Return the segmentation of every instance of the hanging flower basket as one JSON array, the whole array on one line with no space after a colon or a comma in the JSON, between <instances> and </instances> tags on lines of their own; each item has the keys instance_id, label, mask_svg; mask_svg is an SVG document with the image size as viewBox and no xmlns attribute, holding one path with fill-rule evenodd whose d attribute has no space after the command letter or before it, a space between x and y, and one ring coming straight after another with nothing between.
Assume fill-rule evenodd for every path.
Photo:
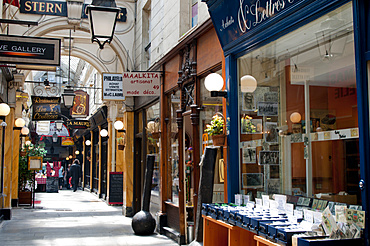
<instances>
[{"instance_id":1,"label":"hanging flower basket","mask_svg":"<svg viewBox=\"0 0 370 246\"><path fill-rule=\"evenodd\" d=\"M126 145L118 145L118 149L120 150L124 150L125 146Z\"/></svg>"},{"instance_id":2,"label":"hanging flower basket","mask_svg":"<svg viewBox=\"0 0 370 246\"><path fill-rule=\"evenodd\" d=\"M215 146L223 146L225 145L225 141L226 135L222 134L217 134L219 135L212 135L212 139L214 147Z\"/></svg>"},{"instance_id":3,"label":"hanging flower basket","mask_svg":"<svg viewBox=\"0 0 370 246\"><path fill-rule=\"evenodd\" d=\"M157 132L152 132L151 135L152 133L152 138L155 139L159 139L160 137L161 132L159 131Z\"/></svg>"},{"instance_id":4,"label":"hanging flower basket","mask_svg":"<svg viewBox=\"0 0 370 246\"><path fill-rule=\"evenodd\" d=\"M20 151L20 156L22 157L26 156L27 152L25 151Z\"/></svg>"}]
</instances>

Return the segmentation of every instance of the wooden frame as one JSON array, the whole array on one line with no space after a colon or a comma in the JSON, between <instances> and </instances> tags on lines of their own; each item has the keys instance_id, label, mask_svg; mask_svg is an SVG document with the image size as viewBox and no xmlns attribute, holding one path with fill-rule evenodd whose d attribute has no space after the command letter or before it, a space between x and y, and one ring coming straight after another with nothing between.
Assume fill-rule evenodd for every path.
<instances>
[{"instance_id":1,"label":"wooden frame","mask_svg":"<svg viewBox=\"0 0 370 246\"><path fill-rule=\"evenodd\" d=\"M31 170L38 170L42 169L43 157L39 156L29 156L28 159L28 169Z\"/></svg>"}]
</instances>

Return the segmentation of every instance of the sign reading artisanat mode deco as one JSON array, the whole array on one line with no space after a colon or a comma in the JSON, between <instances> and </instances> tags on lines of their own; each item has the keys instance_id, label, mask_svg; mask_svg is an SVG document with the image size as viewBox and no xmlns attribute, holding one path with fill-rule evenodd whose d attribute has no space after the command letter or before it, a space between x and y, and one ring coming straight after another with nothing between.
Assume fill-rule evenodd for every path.
<instances>
[{"instance_id":1,"label":"sign reading artisanat mode deco","mask_svg":"<svg viewBox=\"0 0 370 246\"><path fill-rule=\"evenodd\" d=\"M62 16L67 17L67 1L64 2L60 1L56 1L34 0L20 0L20 13L25 14L32 14L47 15ZM126 22L127 18L127 9L125 8L120 8L121 10L117 18L117 21L122 22ZM81 17L84 18L88 18L88 16L84 13L86 13L85 8L89 5L87 4L83 4L83 8L81 12Z\"/></svg>"},{"instance_id":2,"label":"sign reading artisanat mode deco","mask_svg":"<svg viewBox=\"0 0 370 246\"><path fill-rule=\"evenodd\" d=\"M35 37L31 37L4 35L0 35L0 63L6 63L39 65L58 66L60 65L60 49L61 43L60 39L56 39Z\"/></svg>"},{"instance_id":3,"label":"sign reading artisanat mode deco","mask_svg":"<svg viewBox=\"0 0 370 246\"><path fill-rule=\"evenodd\" d=\"M32 96L32 107L33 109L32 120L35 121L56 120L60 118L61 109L60 106L60 97L44 97Z\"/></svg>"},{"instance_id":4,"label":"sign reading artisanat mode deco","mask_svg":"<svg viewBox=\"0 0 370 246\"><path fill-rule=\"evenodd\" d=\"M127 72L123 74L123 92L124 96L160 96L160 78L161 72Z\"/></svg>"}]
</instances>

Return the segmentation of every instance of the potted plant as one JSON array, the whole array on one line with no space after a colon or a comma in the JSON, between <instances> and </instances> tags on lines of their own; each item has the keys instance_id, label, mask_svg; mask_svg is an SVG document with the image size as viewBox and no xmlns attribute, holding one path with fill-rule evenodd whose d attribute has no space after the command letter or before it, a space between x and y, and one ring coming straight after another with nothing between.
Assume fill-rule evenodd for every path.
<instances>
[{"instance_id":1,"label":"potted plant","mask_svg":"<svg viewBox=\"0 0 370 246\"><path fill-rule=\"evenodd\" d=\"M31 156L40 156L44 157L45 156L47 151L44 148L44 146L39 146L41 145L35 146L31 144L29 145L24 145L21 150L25 152L27 154L19 156L19 164L18 187L18 204L27 204L31 205L32 203L32 192L31 190L34 184L33 185L34 179L34 172L33 170L29 170L28 165L28 157Z\"/></svg>"},{"instance_id":2,"label":"potted plant","mask_svg":"<svg viewBox=\"0 0 370 246\"><path fill-rule=\"evenodd\" d=\"M214 147L215 146L223 146L225 143L225 137L226 137L224 133L224 123L225 125L224 116L220 113L216 113L212 118L212 119L209 125L208 123L206 126L205 132L209 134L212 138Z\"/></svg>"},{"instance_id":3,"label":"potted plant","mask_svg":"<svg viewBox=\"0 0 370 246\"><path fill-rule=\"evenodd\" d=\"M118 137L117 139L118 149L120 150L124 150L125 146L125 138L123 137Z\"/></svg>"}]
</instances>

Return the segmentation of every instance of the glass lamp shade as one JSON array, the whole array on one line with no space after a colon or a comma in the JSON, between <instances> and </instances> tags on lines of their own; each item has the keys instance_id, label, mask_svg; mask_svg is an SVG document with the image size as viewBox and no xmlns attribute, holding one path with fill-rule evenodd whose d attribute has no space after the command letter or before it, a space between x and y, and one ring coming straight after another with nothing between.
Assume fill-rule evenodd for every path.
<instances>
[{"instance_id":1,"label":"glass lamp shade","mask_svg":"<svg viewBox=\"0 0 370 246\"><path fill-rule=\"evenodd\" d=\"M301 114L297 112L293 112L290 116L290 119L292 123L299 123L301 120Z\"/></svg>"},{"instance_id":2,"label":"glass lamp shade","mask_svg":"<svg viewBox=\"0 0 370 246\"><path fill-rule=\"evenodd\" d=\"M100 132L100 136L103 137L107 137L108 135L108 131L106 129L102 129Z\"/></svg>"},{"instance_id":3,"label":"glass lamp shade","mask_svg":"<svg viewBox=\"0 0 370 246\"><path fill-rule=\"evenodd\" d=\"M91 141L90 140L86 140L85 142L86 146L90 146L91 145Z\"/></svg>"},{"instance_id":4,"label":"glass lamp shade","mask_svg":"<svg viewBox=\"0 0 370 246\"><path fill-rule=\"evenodd\" d=\"M67 162L69 159L69 157L66 157Z\"/></svg>"},{"instance_id":5,"label":"glass lamp shade","mask_svg":"<svg viewBox=\"0 0 370 246\"><path fill-rule=\"evenodd\" d=\"M31 146L31 141L27 140L25 143L25 145L29 146L30 144Z\"/></svg>"},{"instance_id":6,"label":"glass lamp shade","mask_svg":"<svg viewBox=\"0 0 370 246\"><path fill-rule=\"evenodd\" d=\"M251 93L255 91L257 87L257 81L253 76L249 75L246 75L241 78L241 92L246 93Z\"/></svg>"},{"instance_id":7,"label":"glass lamp shade","mask_svg":"<svg viewBox=\"0 0 370 246\"><path fill-rule=\"evenodd\" d=\"M63 95L62 93L64 103L67 108L69 108L73 106L75 96L74 91L69 89L65 89Z\"/></svg>"},{"instance_id":8,"label":"glass lamp shade","mask_svg":"<svg viewBox=\"0 0 370 246\"><path fill-rule=\"evenodd\" d=\"M15 127L21 128L25 126L25 120L22 118L17 118L15 121Z\"/></svg>"},{"instance_id":9,"label":"glass lamp shade","mask_svg":"<svg viewBox=\"0 0 370 246\"><path fill-rule=\"evenodd\" d=\"M74 157L71 155L69 155L69 159L72 159Z\"/></svg>"},{"instance_id":10,"label":"glass lamp shade","mask_svg":"<svg viewBox=\"0 0 370 246\"><path fill-rule=\"evenodd\" d=\"M80 152L77 150L75 152L76 155L79 155Z\"/></svg>"},{"instance_id":11,"label":"glass lamp shade","mask_svg":"<svg viewBox=\"0 0 370 246\"><path fill-rule=\"evenodd\" d=\"M8 105L5 103L0 103L0 116L6 116L10 113L10 109L9 105Z\"/></svg>"},{"instance_id":12,"label":"glass lamp shade","mask_svg":"<svg viewBox=\"0 0 370 246\"><path fill-rule=\"evenodd\" d=\"M53 136L52 134L52 139L54 143L58 141L58 136L56 132L54 132Z\"/></svg>"},{"instance_id":13,"label":"glass lamp shade","mask_svg":"<svg viewBox=\"0 0 370 246\"><path fill-rule=\"evenodd\" d=\"M122 121L116 121L114 124L114 128L117 130L119 130L123 129L124 125Z\"/></svg>"},{"instance_id":14,"label":"glass lamp shade","mask_svg":"<svg viewBox=\"0 0 370 246\"><path fill-rule=\"evenodd\" d=\"M113 38L115 28L117 19L120 9L115 7L106 7L90 5L86 8L89 16L90 25L90 29L92 37L92 42L97 42L102 50L105 43L110 43Z\"/></svg>"},{"instance_id":15,"label":"glass lamp shade","mask_svg":"<svg viewBox=\"0 0 370 246\"><path fill-rule=\"evenodd\" d=\"M21 130L21 134L24 135L28 135L29 133L29 128L25 127L24 126Z\"/></svg>"},{"instance_id":16,"label":"glass lamp shade","mask_svg":"<svg viewBox=\"0 0 370 246\"><path fill-rule=\"evenodd\" d=\"M61 121L55 121L56 128L57 130L61 130L63 126L63 122Z\"/></svg>"},{"instance_id":17,"label":"glass lamp shade","mask_svg":"<svg viewBox=\"0 0 370 246\"><path fill-rule=\"evenodd\" d=\"M220 91L222 90L224 85L224 81L221 75L220 75L216 73L211 73L206 77L204 82L205 86L206 89L211 92L212 91Z\"/></svg>"}]
</instances>

